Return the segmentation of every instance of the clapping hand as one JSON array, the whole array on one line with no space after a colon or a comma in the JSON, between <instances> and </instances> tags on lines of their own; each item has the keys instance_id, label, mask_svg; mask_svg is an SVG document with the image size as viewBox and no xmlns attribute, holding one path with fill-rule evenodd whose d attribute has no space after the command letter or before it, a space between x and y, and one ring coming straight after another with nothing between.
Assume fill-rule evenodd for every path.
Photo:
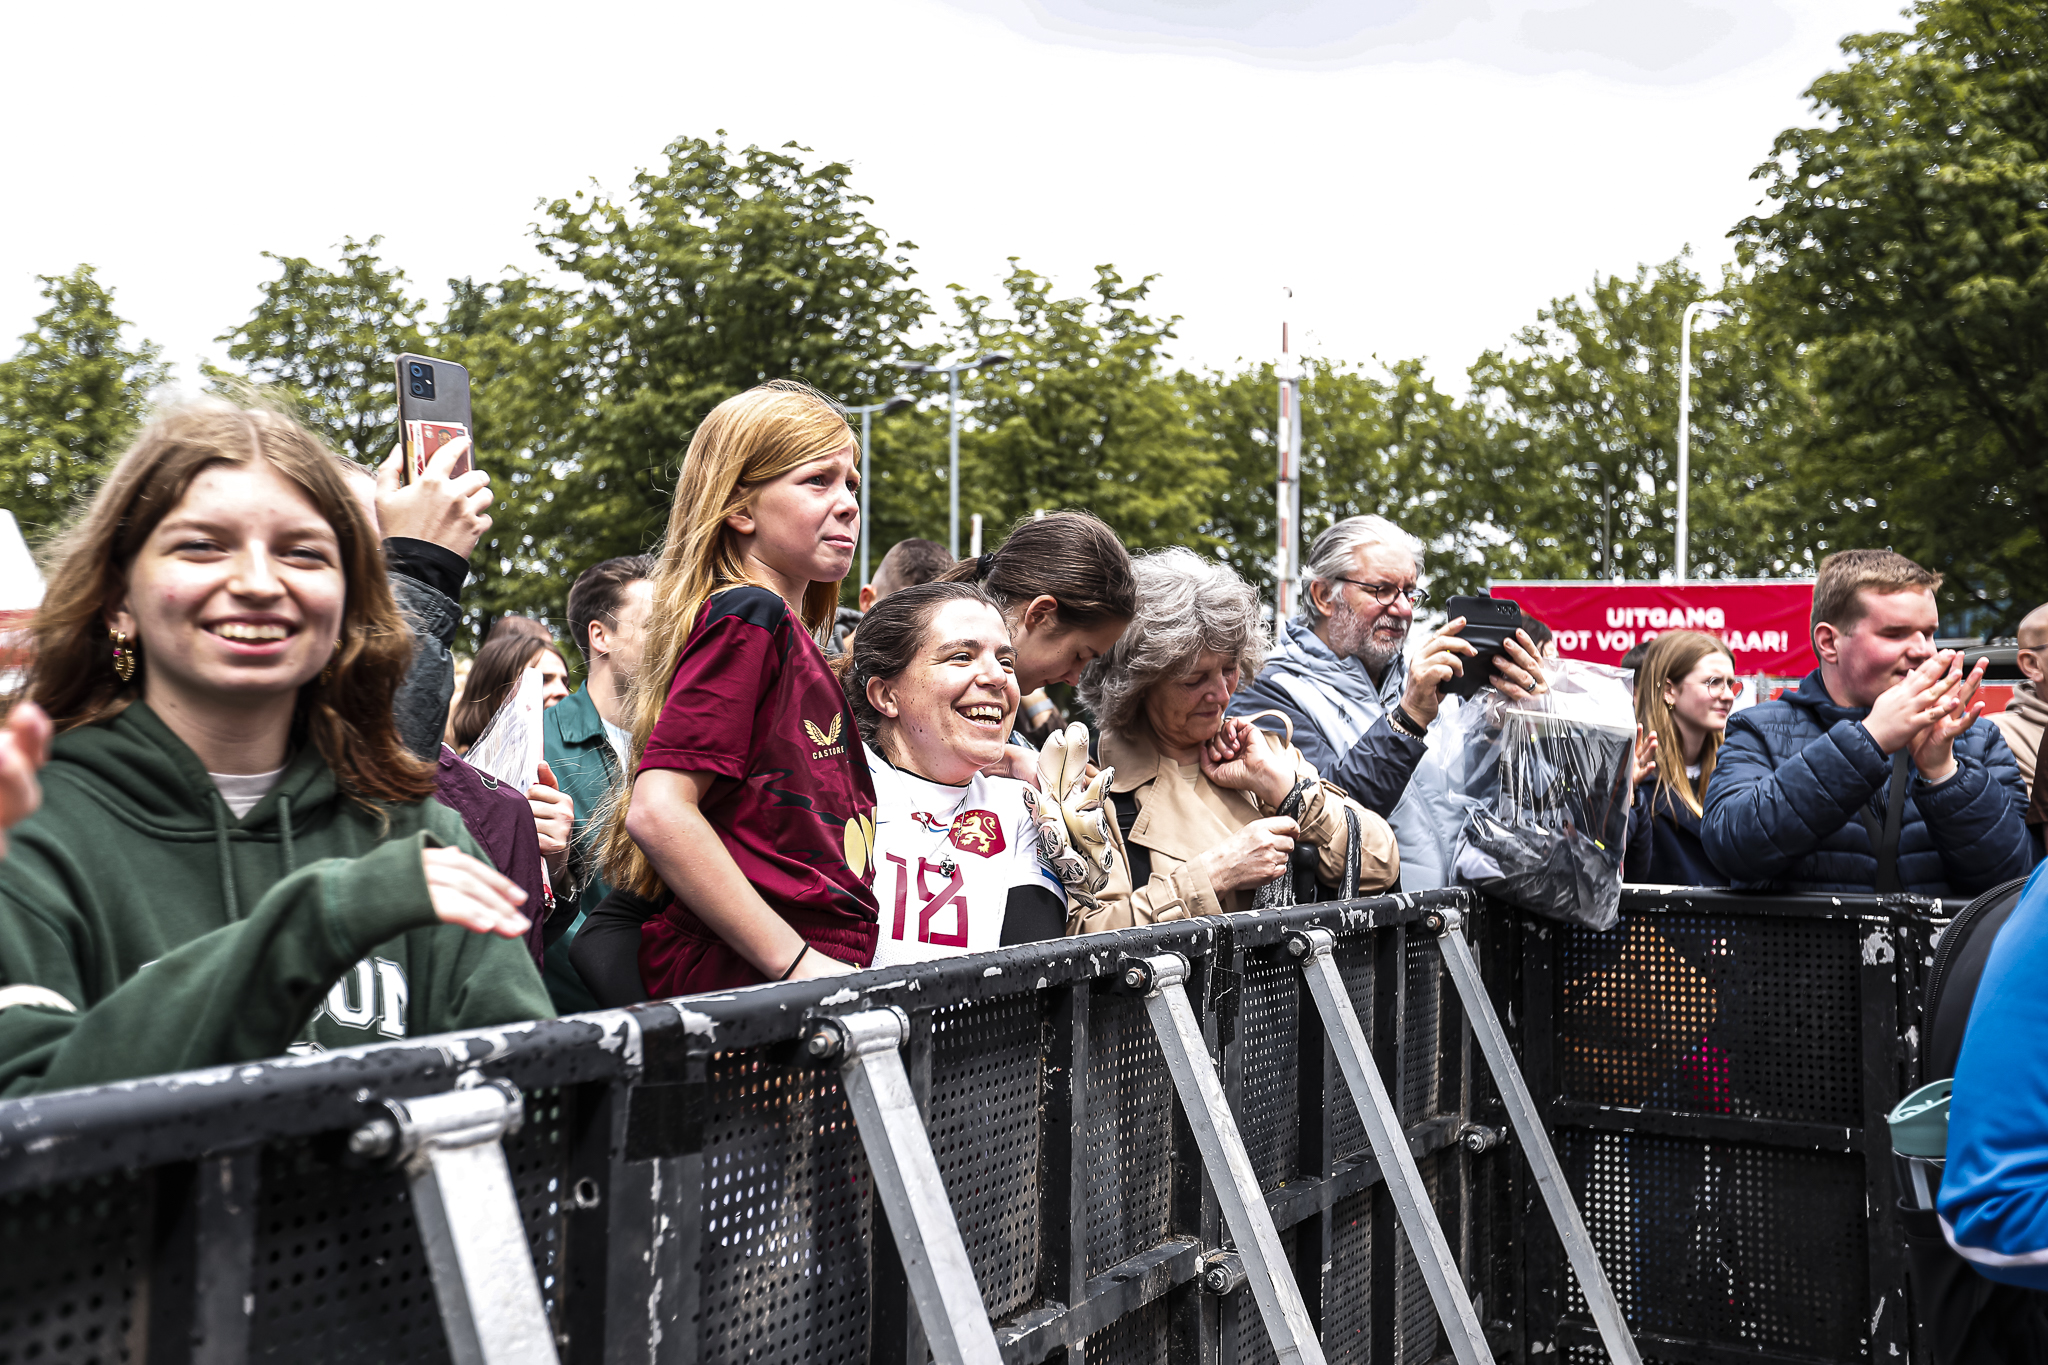
<instances>
[{"instance_id":1,"label":"clapping hand","mask_svg":"<svg viewBox=\"0 0 2048 1365\"><path fill-rule=\"evenodd\" d=\"M1637 738L1632 766L1631 785L1639 785L1654 775L1657 769L1657 735L1637 724Z\"/></svg>"},{"instance_id":2,"label":"clapping hand","mask_svg":"<svg viewBox=\"0 0 2048 1365\"><path fill-rule=\"evenodd\" d=\"M1981 658L1967 676L1961 673L1961 656L1958 652L1936 684L1943 692L1939 702L1940 713L1910 741L1912 761L1927 782L1938 783L1947 780L1956 770L1952 743L1984 713L1984 703L1976 698L1988 661Z\"/></svg>"},{"instance_id":3,"label":"clapping hand","mask_svg":"<svg viewBox=\"0 0 2048 1365\"><path fill-rule=\"evenodd\" d=\"M1956 694L1962 680L1959 652L1943 649L1929 658L1878 697L1862 724L1886 756L1914 745L1928 728L1958 709ZM1984 666L1980 662L1967 688L1973 697ZM1968 725L1967 721L1952 732L1950 738Z\"/></svg>"}]
</instances>

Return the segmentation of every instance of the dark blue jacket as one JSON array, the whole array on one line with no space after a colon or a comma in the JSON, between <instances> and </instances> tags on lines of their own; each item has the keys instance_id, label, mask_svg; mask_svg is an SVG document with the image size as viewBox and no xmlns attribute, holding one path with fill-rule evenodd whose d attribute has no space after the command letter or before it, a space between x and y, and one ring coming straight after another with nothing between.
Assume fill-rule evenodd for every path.
<instances>
[{"instance_id":1,"label":"dark blue jacket","mask_svg":"<svg viewBox=\"0 0 2048 1365\"><path fill-rule=\"evenodd\" d=\"M1893 766L1862 723L1869 708L1840 708L1829 698L1817 669L1793 693L1732 715L1704 803L1702 842L1709 858L1736 886L1801 891L1872 891L1877 878L1877 849L1860 813L1866 809L1882 824ZM1957 773L1935 786L1910 769L1897 852L1897 873L1902 890L1931 897L1969 897L2027 872L2032 860L2023 814L2027 798L2018 768L1996 725L1981 718L1954 742Z\"/></svg>"},{"instance_id":2,"label":"dark blue jacket","mask_svg":"<svg viewBox=\"0 0 2048 1365\"><path fill-rule=\"evenodd\" d=\"M1629 815L1624 869L1626 882L1686 886L1727 886L1729 879L1709 860L1700 836L1701 820L1683 801L1659 789L1655 775L1636 787Z\"/></svg>"}]
</instances>

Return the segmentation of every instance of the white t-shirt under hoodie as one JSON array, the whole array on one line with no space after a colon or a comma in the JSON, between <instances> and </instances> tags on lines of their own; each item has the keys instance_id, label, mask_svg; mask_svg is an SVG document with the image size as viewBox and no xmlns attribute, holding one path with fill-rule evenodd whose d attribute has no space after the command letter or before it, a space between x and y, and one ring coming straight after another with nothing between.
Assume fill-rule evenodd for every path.
<instances>
[{"instance_id":1,"label":"white t-shirt under hoodie","mask_svg":"<svg viewBox=\"0 0 2048 1365\"><path fill-rule=\"evenodd\" d=\"M865 749L877 798L873 888L880 911L880 933L873 964L877 967L987 951L1001 946L1012 887L1040 887L1066 904L1061 884L1039 858L1036 826L1022 798L1024 784L1016 779L978 775L963 787L929 781L893 766L869 746Z\"/></svg>"}]
</instances>

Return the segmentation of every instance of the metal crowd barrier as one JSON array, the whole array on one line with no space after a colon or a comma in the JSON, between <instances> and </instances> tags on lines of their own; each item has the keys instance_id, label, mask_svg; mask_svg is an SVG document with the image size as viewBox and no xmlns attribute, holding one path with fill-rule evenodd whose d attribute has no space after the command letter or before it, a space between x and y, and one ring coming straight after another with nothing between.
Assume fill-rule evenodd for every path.
<instances>
[{"instance_id":1,"label":"metal crowd barrier","mask_svg":"<svg viewBox=\"0 0 2048 1365\"><path fill-rule=\"evenodd\" d=\"M1596 935L1439 892L1182 922L942 962L0 1103L0 1365L17 1361L710 1362L1373 1362L1615 1360L1810 1362L1913 1355L1879 1118L1916 1078L1910 1005L1940 907L1845 897L1767 898L1629 891L1622 928Z\"/></svg>"},{"instance_id":2,"label":"metal crowd barrier","mask_svg":"<svg viewBox=\"0 0 2048 1365\"><path fill-rule=\"evenodd\" d=\"M1920 987L1939 931L1965 903L1854 895L1755 895L1673 888L1631 888L1623 894L1623 924L1605 934L1525 917L1497 916L1493 931L1522 939L1493 960L1519 969L1520 981L1490 977L1494 997L1517 1022L1523 1066L1632 1331L1649 1359L1703 1364L1927 1361L1927 1343L1915 1339L1884 1115L1919 1083ZM1594 1324L1539 1209L1518 1195L1524 1287L1521 1303L1531 1360L1600 1360Z\"/></svg>"},{"instance_id":3,"label":"metal crowd barrier","mask_svg":"<svg viewBox=\"0 0 2048 1365\"><path fill-rule=\"evenodd\" d=\"M1516 1279L1509 1245L1509 1114L1474 1049L1495 1050L1498 1024L1476 1039L1458 999L1493 937L1465 893L1429 893L1162 925L945 962L0 1102L0 1361L728 1362L831 1361L1183 1362L1484 1360L1513 1349ZM1354 1103L1346 1075L1373 1093Z\"/></svg>"}]
</instances>

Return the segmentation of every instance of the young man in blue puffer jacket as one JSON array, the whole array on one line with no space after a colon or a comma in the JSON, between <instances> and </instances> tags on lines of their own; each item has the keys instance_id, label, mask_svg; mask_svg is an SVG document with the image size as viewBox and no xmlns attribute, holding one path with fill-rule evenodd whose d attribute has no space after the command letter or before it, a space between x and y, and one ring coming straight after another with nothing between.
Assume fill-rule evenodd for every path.
<instances>
[{"instance_id":1,"label":"young man in blue puffer jacket","mask_svg":"<svg viewBox=\"0 0 2048 1365\"><path fill-rule=\"evenodd\" d=\"M1970 896L2027 872L2032 856L2024 816L2027 797L2014 756L1975 698L1983 665L1964 676L1958 653L1934 650L1940 576L1891 551L1847 550L1823 559L1815 587L1811 637L1821 664L1793 693L1732 716L1705 800L1701 837L1708 855L1737 886L1799 891L1901 891L1933 897Z\"/></svg>"}]
</instances>

